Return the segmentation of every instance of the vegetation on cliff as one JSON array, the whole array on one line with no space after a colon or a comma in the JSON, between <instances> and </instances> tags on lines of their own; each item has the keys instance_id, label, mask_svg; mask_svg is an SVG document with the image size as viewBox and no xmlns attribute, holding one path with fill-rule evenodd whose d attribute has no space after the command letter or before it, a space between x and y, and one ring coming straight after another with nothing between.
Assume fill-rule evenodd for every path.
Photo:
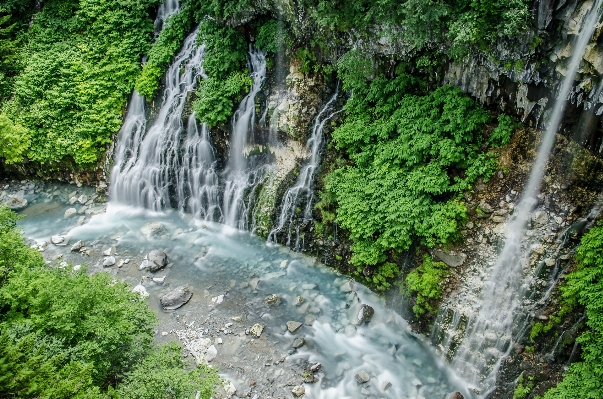
<instances>
[{"instance_id":1,"label":"vegetation on cliff","mask_svg":"<svg viewBox=\"0 0 603 399\"><path fill-rule=\"evenodd\" d=\"M62 267L48 266L39 253L26 246L16 224L18 216L1 205L0 210L0 396L22 398L156 398L161 397L192 398L198 390L204 399L210 398L218 381L217 371L209 367L191 367L182 360L182 349L176 344L157 346L153 344L153 328L157 319L139 294L131 292L131 287L114 279L108 273L99 273L89 276L84 269L77 271L69 266Z\"/></svg>"}]
</instances>

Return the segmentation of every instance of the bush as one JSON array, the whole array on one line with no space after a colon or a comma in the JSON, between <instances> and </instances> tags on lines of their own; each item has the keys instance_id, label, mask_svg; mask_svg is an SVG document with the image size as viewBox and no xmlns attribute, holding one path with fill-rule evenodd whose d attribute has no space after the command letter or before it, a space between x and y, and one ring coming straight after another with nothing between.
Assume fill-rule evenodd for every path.
<instances>
[{"instance_id":1,"label":"bush","mask_svg":"<svg viewBox=\"0 0 603 399\"><path fill-rule=\"evenodd\" d=\"M568 399L572 398L591 399L603 397L603 224L599 223L582 238L581 243L576 252L577 270L567 275L564 284L561 288L564 308L584 306L587 319L586 324L588 328L577 340L582 349L581 360L571 364L558 386L546 392L544 396L545 399Z\"/></svg>"},{"instance_id":2,"label":"bush","mask_svg":"<svg viewBox=\"0 0 603 399\"><path fill-rule=\"evenodd\" d=\"M0 157L5 158L6 163L12 163L21 162L28 149L31 142L29 132L23 126L13 123L5 114L0 114L0 140L3 144L0 150Z\"/></svg>"},{"instance_id":3,"label":"bush","mask_svg":"<svg viewBox=\"0 0 603 399\"><path fill-rule=\"evenodd\" d=\"M407 275L405 279L405 290L407 294L416 295L416 299L413 311L417 318L426 313L426 312L435 313L438 307L438 301L442 295L442 291L441 282L448 276L449 272L448 266L442 262L434 262L429 255L425 255L422 264Z\"/></svg>"}]
</instances>

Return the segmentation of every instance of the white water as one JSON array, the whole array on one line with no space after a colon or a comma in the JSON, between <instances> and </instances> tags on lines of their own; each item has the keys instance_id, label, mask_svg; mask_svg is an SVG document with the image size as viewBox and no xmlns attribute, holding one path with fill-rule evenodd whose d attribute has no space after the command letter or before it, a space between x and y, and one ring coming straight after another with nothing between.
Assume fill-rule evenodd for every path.
<instances>
[{"instance_id":1,"label":"white water","mask_svg":"<svg viewBox=\"0 0 603 399\"><path fill-rule=\"evenodd\" d=\"M249 211L252 205L249 199L249 192L254 190L262 179L264 174L263 169L259 166L249 164L247 151L254 143L256 117L255 108L255 97L260 90L266 75L266 66L265 55L257 49L250 49L248 66L253 82L250 92L243 99L233 117L233 129L231 133L228 168L225 172L226 178L223 201L224 223L229 226L245 230L247 226Z\"/></svg>"},{"instance_id":2,"label":"white water","mask_svg":"<svg viewBox=\"0 0 603 399\"><path fill-rule=\"evenodd\" d=\"M310 149L311 155L308 161L302 168L295 185L287 190L281 203L281 211L276 224L273 228L268 237L268 241L277 242L278 234L286 229L287 235L286 246L298 250L300 249L300 230L301 225L308 223L312 220L313 192L313 186L316 171L321 161L320 157L324 142L324 125L335 115L342 110L334 111L326 114L332 107L339 93L337 91L319 112L314 122L311 136L307 143L307 147ZM294 246L291 241L293 230L295 228L295 241ZM304 208L300 215L297 214L297 209L301 206ZM296 222L294 220L302 218Z\"/></svg>"},{"instance_id":3,"label":"white water","mask_svg":"<svg viewBox=\"0 0 603 399\"><path fill-rule=\"evenodd\" d=\"M586 47L601 16L601 6L603 0L597 0L586 21L575 43L567 74L561 85L547 128L541 143L527 183L522 194L521 200L508 224L506 241L497 261L481 291L478 302L473 304L473 313L468 316L467 325L464 336L451 361L453 367L460 372L485 395L494 390L497 374L504 356L510 352L513 340L517 338L517 332L522 330L526 320L522 307L529 285L530 277L524 275L524 266L530 253L530 249L524 238L524 231L537 199L541 183L563 113L569 93ZM456 328L461 324L462 314L454 313L452 327ZM452 339L443 342L444 349L450 355L455 349L451 347ZM437 324L443 322L440 314L433 331L446 328Z\"/></svg>"},{"instance_id":4,"label":"white water","mask_svg":"<svg viewBox=\"0 0 603 399\"><path fill-rule=\"evenodd\" d=\"M162 210L172 205L171 198L179 192L173 186L182 164L179 154L183 134L185 130L182 121L182 117L187 96L193 90L198 79L203 74L201 65L204 53L204 46L195 46L197 30L187 37L180 52L176 56L165 77L165 88L159 112L152 126L147 129L143 99L137 93L133 94L128 114L119 135L115 158L115 165L111 173L111 185L110 192L111 200L120 203L134 205L155 210ZM185 203L184 198L179 198L175 203Z\"/></svg>"},{"instance_id":5,"label":"white water","mask_svg":"<svg viewBox=\"0 0 603 399\"><path fill-rule=\"evenodd\" d=\"M160 6L154 23L155 25L155 29L157 33L162 29L165 22L170 16L179 12L180 8L179 1L177 0L165 0Z\"/></svg>"}]
</instances>

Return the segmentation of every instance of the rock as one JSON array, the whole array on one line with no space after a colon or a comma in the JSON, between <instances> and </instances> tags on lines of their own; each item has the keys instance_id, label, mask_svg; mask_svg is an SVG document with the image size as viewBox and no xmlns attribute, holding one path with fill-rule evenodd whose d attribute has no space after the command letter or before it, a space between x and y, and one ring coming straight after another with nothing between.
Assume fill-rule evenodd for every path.
<instances>
[{"instance_id":1,"label":"rock","mask_svg":"<svg viewBox=\"0 0 603 399\"><path fill-rule=\"evenodd\" d=\"M193 294L189 289L188 286L180 286L175 289L167 293L160 298L161 306L166 310L173 310L178 308L184 305L189 301Z\"/></svg>"},{"instance_id":2,"label":"rock","mask_svg":"<svg viewBox=\"0 0 603 399\"><path fill-rule=\"evenodd\" d=\"M446 396L446 399L464 399L464 397L459 391L451 393Z\"/></svg>"},{"instance_id":3,"label":"rock","mask_svg":"<svg viewBox=\"0 0 603 399\"><path fill-rule=\"evenodd\" d=\"M355 380L356 378L357 382L362 384L366 383L370 380L370 376L369 375L366 371L362 370L355 375Z\"/></svg>"},{"instance_id":4,"label":"rock","mask_svg":"<svg viewBox=\"0 0 603 399\"><path fill-rule=\"evenodd\" d=\"M4 201L5 203L11 210L16 211L23 209L28 206L28 202L25 198L17 197L9 197L8 199Z\"/></svg>"},{"instance_id":5,"label":"rock","mask_svg":"<svg viewBox=\"0 0 603 399\"><path fill-rule=\"evenodd\" d=\"M115 253L115 248L113 247L111 247L102 252L104 256L113 256Z\"/></svg>"},{"instance_id":6,"label":"rock","mask_svg":"<svg viewBox=\"0 0 603 399\"><path fill-rule=\"evenodd\" d=\"M152 281L157 282L155 283L163 284L165 280L166 276L162 276L164 277L156 277L152 278Z\"/></svg>"},{"instance_id":7,"label":"rock","mask_svg":"<svg viewBox=\"0 0 603 399\"><path fill-rule=\"evenodd\" d=\"M264 326L260 324L255 324L251 329L250 331L251 335L252 335L257 338L261 338L260 337L264 329Z\"/></svg>"},{"instance_id":8,"label":"rock","mask_svg":"<svg viewBox=\"0 0 603 399\"><path fill-rule=\"evenodd\" d=\"M316 284L302 284L302 286L301 286L303 290L312 290L316 288Z\"/></svg>"},{"instance_id":9,"label":"rock","mask_svg":"<svg viewBox=\"0 0 603 399\"><path fill-rule=\"evenodd\" d=\"M320 370L322 366L321 363L316 363L311 365L310 370L311 371L314 373Z\"/></svg>"},{"instance_id":10,"label":"rock","mask_svg":"<svg viewBox=\"0 0 603 399\"><path fill-rule=\"evenodd\" d=\"M286 324L287 328L289 332L294 333L298 331L302 326L304 324L294 321L288 321Z\"/></svg>"},{"instance_id":11,"label":"rock","mask_svg":"<svg viewBox=\"0 0 603 399\"><path fill-rule=\"evenodd\" d=\"M76 208L70 208L66 210L64 214L64 217L67 218L76 214L77 214L77 212Z\"/></svg>"},{"instance_id":12,"label":"rock","mask_svg":"<svg viewBox=\"0 0 603 399\"><path fill-rule=\"evenodd\" d=\"M357 316L357 323L355 324L361 325L359 324L367 323L370 321L374 314L374 310L371 306L364 304L363 304L360 309Z\"/></svg>"},{"instance_id":13,"label":"rock","mask_svg":"<svg viewBox=\"0 0 603 399\"><path fill-rule=\"evenodd\" d=\"M149 294L144 286L139 284L131 291L134 292L135 292L140 294L142 298L148 298L149 296Z\"/></svg>"},{"instance_id":14,"label":"rock","mask_svg":"<svg viewBox=\"0 0 603 399\"><path fill-rule=\"evenodd\" d=\"M274 294L267 296L264 300L264 301L268 306L279 305L281 302L281 298Z\"/></svg>"},{"instance_id":15,"label":"rock","mask_svg":"<svg viewBox=\"0 0 603 399\"><path fill-rule=\"evenodd\" d=\"M304 302L304 298L301 296L297 296L294 301L293 304L294 306L298 306L302 304Z\"/></svg>"},{"instance_id":16,"label":"rock","mask_svg":"<svg viewBox=\"0 0 603 399\"><path fill-rule=\"evenodd\" d=\"M84 247L84 244L82 240L78 240L71 248L71 251L75 252L80 251L80 249Z\"/></svg>"},{"instance_id":17,"label":"rock","mask_svg":"<svg viewBox=\"0 0 603 399\"><path fill-rule=\"evenodd\" d=\"M142 226L140 230L143 235L148 238L160 234L164 229L162 224L158 222L150 222Z\"/></svg>"},{"instance_id":18,"label":"rock","mask_svg":"<svg viewBox=\"0 0 603 399\"><path fill-rule=\"evenodd\" d=\"M222 294L211 298L211 300L213 303L218 304L222 303L224 299L224 295Z\"/></svg>"},{"instance_id":19,"label":"rock","mask_svg":"<svg viewBox=\"0 0 603 399\"><path fill-rule=\"evenodd\" d=\"M51 243L57 245L63 243L65 240L64 236L56 235L51 237Z\"/></svg>"},{"instance_id":20,"label":"rock","mask_svg":"<svg viewBox=\"0 0 603 399\"><path fill-rule=\"evenodd\" d=\"M74 265L73 267L73 271L79 271L81 269L81 265L77 264L79 265Z\"/></svg>"},{"instance_id":21,"label":"rock","mask_svg":"<svg viewBox=\"0 0 603 399\"><path fill-rule=\"evenodd\" d=\"M69 202L70 205L73 205L76 201L77 203L77 196L76 198L74 194L73 196L70 197L68 202Z\"/></svg>"},{"instance_id":22,"label":"rock","mask_svg":"<svg viewBox=\"0 0 603 399\"><path fill-rule=\"evenodd\" d=\"M412 383L413 385L419 387L417 386L421 386L423 385L421 381L420 380L415 378L416 379L413 379Z\"/></svg>"},{"instance_id":23,"label":"rock","mask_svg":"<svg viewBox=\"0 0 603 399\"><path fill-rule=\"evenodd\" d=\"M494 211L493 207L483 200L479 203L478 208L478 209L484 213L489 214L493 212Z\"/></svg>"},{"instance_id":24,"label":"rock","mask_svg":"<svg viewBox=\"0 0 603 399\"><path fill-rule=\"evenodd\" d=\"M351 280L347 280L347 281L343 283L340 287L340 290L343 292L350 292L354 290L354 282Z\"/></svg>"},{"instance_id":25,"label":"rock","mask_svg":"<svg viewBox=\"0 0 603 399\"><path fill-rule=\"evenodd\" d=\"M435 248L437 249L432 249L431 253L433 257L451 267L457 267L462 266L468 256L464 253L452 251L446 251Z\"/></svg>"},{"instance_id":26,"label":"rock","mask_svg":"<svg viewBox=\"0 0 603 399\"><path fill-rule=\"evenodd\" d=\"M83 194L79 196L77 200L79 203L83 205L84 204L88 201L88 196L84 194Z\"/></svg>"},{"instance_id":27,"label":"rock","mask_svg":"<svg viewBox=\"0 0 603 399\"><path fill-rule=\"evenodd\" d=\"M230 319L236 322L242 322L242 317L240 316L236 316L234 317L233 317Z\"/></svg>"},{"instance_id":28,"label":"rock","mask_svg":"<svg viewBox=\"0 0 603 399\"><path fill-rule=\"evenodd\" d=\"M205 356L207 362L210 362L216 358L217 354L217 350L214 345L211 345L207 350Z\"/></svg>"},{"instance_id":29,"label":"rock","mask_svg":"<svg viewBox=\"0 0 603 399\"><path fill-rule=\"evenodd\" d=\"M533 227L537 228L543 226L548 222L549 218L546 212L542 211L538 211L533 213L531 218Z\"/></svg>"},{"instance_id":30,"label":"rock","mask_svg":"<svg viewBox=\"0 0 603 399\"><path fill-rule=\"evenodd\" d=\"M157 250L153 250L148 254L147 259L148 261L147 268L152 272L158 271L167 265L167 255L163 251Z\"/></svg>"},{"instance_id":31,"label":"rock","mask_svg":"<svg viewBox=\"0 0 603 399\"><path fill-rule=\"evenodd\" d=\"M385 391L391 387L392 385L389 381L385 381L385 383L384 381L381 387L382 391Z\"/></svg>"},{"instance_id":32,"label":"rock","mask_svg":"<svg viewBox=\"0 0 603 399\"><path fill-rule=\"evenodd\" d=\"M555 265L556 261L554 258L548 258L544 260L546 266L551 267Z\"/></svg>"},{"instance_id":33,"label":"rock","mask_svg":"<svg viewBox=\"0 0 603 399\"><path fill-rule=\"evenodd\" d=\"M297 349L304 345L305 343L305 339L300 337L301 338L297 338L293 341L292 346L293 348Z\"/></svg>"},{"instance_id":34,"label":"rock","mask_svg":"<svg viewBox=\"0 0 603 399\"><path fill-rule=\"evenodd\" d=\"M115 265L116 261L115 257L111 256L107 257L106 257L103 262L103 267L109 267Z\"/></svg>"},{"instance_id":35,"label":"rock","mask_svg":"<svg viewBox=\"0 0 603 399\"><path fill-rule=\"evenodd\" d=\"M294 387L292 391L293 395L296 397L300 397L304 395L305 395L305 389L303 385L299 385L295 387Z\"/></svg>"}]
</instances>

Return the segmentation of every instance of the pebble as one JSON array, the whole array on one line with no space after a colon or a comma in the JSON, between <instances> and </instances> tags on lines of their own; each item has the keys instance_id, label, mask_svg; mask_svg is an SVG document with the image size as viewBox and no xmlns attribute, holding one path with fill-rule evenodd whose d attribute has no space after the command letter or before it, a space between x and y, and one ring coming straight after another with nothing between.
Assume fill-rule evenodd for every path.
<instances>
[{"instance_id":1,"label":"pebble","mask_svg":"<svg viewBox=\"0 0 603 399\"><path fill-rule=\"evenodd\" d=\"M250 330L251 335L252 335L257 338L261 338L260 337L265 327L263 325L259 324L255 324Z\"/></svg>"}]
</instances>

